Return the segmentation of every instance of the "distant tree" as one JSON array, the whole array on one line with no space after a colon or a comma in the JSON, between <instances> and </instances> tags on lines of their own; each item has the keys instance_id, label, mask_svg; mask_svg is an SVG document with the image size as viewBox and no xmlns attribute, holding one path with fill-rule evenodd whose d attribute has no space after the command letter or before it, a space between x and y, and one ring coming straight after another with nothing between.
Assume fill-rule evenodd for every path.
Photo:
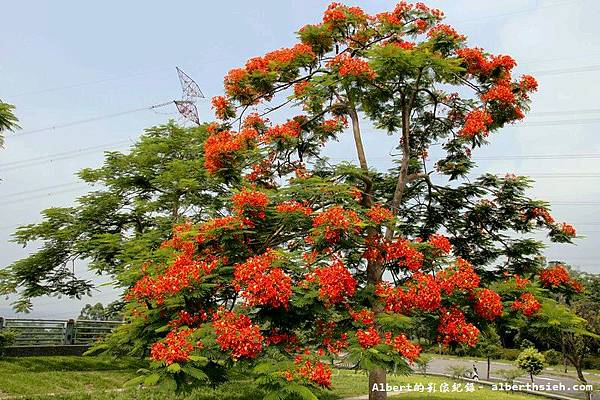
<instances>
[{"instance_id":1,"label":"distant tree","mask_svg":"<svg viewBox=\"0 0 600 400\"><path fill-rule=\"evenodd\" d=\"M123 307L123 302L119 301L114 302L110 303L105 307L102 303L96 303L95 305L87 304L81 309L78 319L83 320L90 320L113 321L118 321L123 319L122 309Z\"/></svg>"},{"instance_id":2,"label":"distant tree","mask_svg":"<svg viewBox=\"0 0 600 400\"><path fill-rule=\"evenodd\" d=\"M522 351L519 355L515 362L515 365L524 371L528 373L532 383L533 381L533 376L539 374L543 371L545 359L543 355L536 350L538 349L531 347Z\"/></svg>"},{"instance_id":3,"label":"distant tree","mask_svg":"<svg viewBox=\"0 0 600 400\"><path fill-rule=\"evenodd\" d=\"M13 114L14 107L13 105L0 101L0 147L2 147L4 143L4 137L3 133L6 131L12 131L19 128L18 121L17 117Z\"/></svg>"},{"instance_id":4,"label":"distant tree","mask_svg":"<svg viewBox=\"0 0 600 400\"><path fill-rule=\"evenodd\" d=\"M201 154L204 141L207 135L204 127L184 128L171 122L147 130L128 153L107 152L103 166L94 169L88 168L79 172L79 177L84 181L99 188L79 198L74 207L54 207L42 211L43 222L19 227L14 235L14 241L24 246L35 244L39 249L0 271L0 294L18 292L21 298L13 304L17 311L25 311L31 308L31 298L46 295L65 295L80 298L94 287L93 282L79 277L72 263L79 261L95 272L112 276L133 267L140 268L151 252L170 236L173 225L187 220L200 221L207 218L209 212L218 207L221 188L214 180L207 181Z\"/></svg>"},{"instance_id":5,"label":"distant tree","mask_svg":"<svg viewBox=\"0 0 600 400\"><path fill-rule=\"evenodd\" d=\"M487 358L487 366L486 379L489 380L490 378L490 374L491 358L496 357L501 353L502 346L501 345L501 339L493 325L489 325L484 329L482 329L476 348L483 355Z\"/></svg>"}]
</instances>

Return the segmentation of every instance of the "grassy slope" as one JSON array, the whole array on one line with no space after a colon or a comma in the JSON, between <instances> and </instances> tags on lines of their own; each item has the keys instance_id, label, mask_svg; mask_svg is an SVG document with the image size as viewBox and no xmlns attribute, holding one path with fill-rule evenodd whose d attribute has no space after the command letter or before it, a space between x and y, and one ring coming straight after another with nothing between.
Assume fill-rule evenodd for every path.
<instances>
[{"instance_id":1,"label":"grassy slope","mask_svg":"<svg viewBox=\"0 0 600 400\"><path fill-rule=\"evenodd\" d=\"M21 395L23 399L56 400L181 400L254 400L258 398L255 390L243 383L233 382L216 389L199 389L187 396L177 396L157 388L138 390L122 390L122 384L136 375L136 371L140 366L139 361L124 359L115 359L96 357L33 357L0 360L0 399ZM334 386L333 391L325 393L320 397L324 400L330 400L364 394L368 389L367 379L364 374L345 371L335 371L333 378ZM454 399L487 400L493 399L504 400L530 400L532 397L492 392L488 389L476 389L475 393L428 393L416 392L398 394L404 399L412 400L421 399L439 400ZM389 376L389 384L394 385L422 383L425 387L429 382L439 386L443 381L452 385L452 381L444 378L414 375L406 377L402 376Z\"/></svg>"}]
</instances>

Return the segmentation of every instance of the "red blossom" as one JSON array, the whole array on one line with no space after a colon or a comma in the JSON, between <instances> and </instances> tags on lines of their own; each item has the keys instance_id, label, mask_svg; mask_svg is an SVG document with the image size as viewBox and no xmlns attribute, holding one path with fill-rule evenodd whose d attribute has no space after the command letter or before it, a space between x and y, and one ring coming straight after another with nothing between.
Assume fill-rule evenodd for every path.
<instances>
[{"instance_id":1,"label":"red blossom","mask_svg":"<svg viewBox=\"0 0 600 400\"><path fill-rule=\"evenodd\" d=\"M469 293L479 286L480 278L474 270L469 262L457 256L456 265L453 267L444 269L436 275L436 279L439 283L443 291L448 294L452 294L456 290Z\"/></svg>"},{"instance_id":2,"label":"red blossom","mask_svg":"<svg viewBox=\"0 0 600 400\"><path fill-rule=\"evenodd\" d=\"M333 304L342 302L349 297L353 296L356 290L357 282L350 272L345 266L341 260L335 260L330 266L322 267L315 270L314 273L318 280L320 297L328 304Z\"/></svg>"},{"instance_id":3,"label":"red blossom","mask_svg":"<svg viewBox=\"0 0 600 400\"><path fill-rule=\"evenodd\" d=\"M343 53L338 55L328 62L326 66L336 68L341 76L364 77L368 79L374 79L376 75L375 71L372 69L367 61L357 58L351 57L348 53Z\"/></svg>"},{"instance_id":4,"label":"red blossom","mask_svg":"<svg viewBox=\"0 0 600 400\"><path fill-rule=\"evenodd\" d=\"M571 288L577 291L581 291L582 287L580 283L570 277L569 273L563 265L559 264L556 264L552 266L544 269L539 273L539 277L540 281L544 287L549 288L554 288L562 286Z\"/></svg>"},{"instance_id":5,"label":"red blossom","mask_svg":"<svg viewBox=\"0 0 600 400\"><path fill-rule=\"evenodd\" d=\"M394 221L395 217L392 211L378 204L376 204L367 211L366 214L369 218L372 221L376 224L380 224L389 222Z\"/></svg>"},{"instance_id":6,"label":"red blossom","mask_svg":"<svg viewBox=\"0 0 600 400\"><path fill-rule=\"evenodd\" d=\"M184 329L182 330L173 330L168 333L164 340L153 344L151 348L151 356L153 360L162 361L166 364L169 365L175 362L184 362L189 360L190 354L194 348L194 345L189 342L188 337L195 331L191 329ZM201 347L201 343L197 343L197 347Z\"/></svg>"},{"instance_id":7,"label":"red blossom","mask_svg":"<svg viewBox=\"0 0 600 400\"><path fill-rule=\"evenodd\" d=\"M313 210L309 207L297 201L287 201L276 206L276 210L281 213L300 213L308 216L312 214Z\"/></svg>"},{"instance_id":8,"label":"red blossom","mask_svg":"<svg viewBox=\"0 0 600 400\"><path fill-rule=\"evenodd\" d=\"M428 242L429 244L443 252L447 254L451 252L452 246L448 238L443 235L439 234L434 234L429 237Z\"/></svg>"},{"instance_id":9,"label":"red blossom","mask_svg":"<svg viewBox=\"0 0 600 400\"><path fill-rule=\"evenodd\" d=\"M292 119L281 125L276 125L268 129L263 138L262 139L264 142L269 143L276 141L286 141L293 138L297 138L301 132L301 126L299 122L294 119Z\"/></svg>"},{"instance_id":10,"label":"red blossom","mask_svg":"<svg viewBox=\"0 0 600 400\"><path fill-rule=\"evenodd\" d=\"M339 241L343 234L346 234L350 231L357 232L360 219L354 211L350 210L346 210L340 206L334 206L316 215L313 219L313 225L314 235L323 234L326 241L332 243Z\"/></svg>"},{"instance_id":11,"label":"red blossom","mask_svg":"<svg viewBox=\"0 0 600 400\"><path fill-rule=\"evenodd\" d=\"M247 215L263 219L265 218L265 210L269 203L269 198L265 193L258 191L252 191L244 188L243 190L233 195L231 199L233 204L234 211L239 215Z\"/></svg>"},{"instance_id":12,"label":"red blossom","mask_svg":"<svg viewBox=\"0 0 600 400\"><path fill-rule=\"evenodd\" d=\"M514 301L511 306L511 309L515 310L519 310L526 316L531 316L537 312L541 307L540 302L536 299L534 295L528 292L526 292L521 294L519 298Z\"/></svg>"},{"instance_id":13,"label":"red blossom","mask_svg":"<svg viewBox=\"0 0 600 400\"><path fill-rule=\"evenodd\" d=\"M575 237L576 235L576 229L571 225L566 223L562 223L560 226L561 232L567 236L571 237Z\"/></svg>"},{"instance_id":14,"label":"red blossom","mask_svg":"<svg viewBox=\"0 0 600 400\"><path fill-rule=\"evenodd\" d=\"M225 120L231 117L233 113L233 111L229 102L224 96L216 96L212 98L211 102L217 118Z\"/></svg>"},{"instance_id":15,"label":"red blossom","mask_svg":"<svg viewBox=\"0 0 600 400\"><path fill-rule=\"evenodd\" d=\"M463 312L456 308L451 308L450 310L444 309L441 310L441 316L438 328L438 331L440 335L439 340L446 346L452 343L463 343L472 346L476 345L479 333L479 329L472 324L466 322L465 317Z\"/></svg>"},{"instance_id":16,"label":"red blossom","mask_svg":"<svg viewBox=\"0 0 600 400\"><path fill-rule=\"evenodd\" d=\"M372 310L364 309L359 310L361 311L357 311L349 310L349 314L350 314L354 321L364 325L371 325L374 323L375 319L375 314Z\"/></svg>"},{"instance_id":17,"label":"red blossom","mask_svg":"<svg viewBox=\"0 0 600 400\"><path fill-rule=\"evenodd\" d=\"M486 137L488 133L488 128L493 122L491 115L486 111L482 109L475 109L467 114L464 124L458 135L462 137L471 138L479 134L484 134Z\"/></svg>"},{"instance_id":18,"label":"red blossom","mask_svg":"<svg viewBox=\"0 0 600 400\"><path fill-rule=\"evenodd\" d=\"M253 306L259 305L273 307L271 308L287 307L292 293L291 283L292 279L279 268L271 267L275 257L274 253L269 251L259 256L251 257L243 263L236 264L234 268L234 279L232 283L237 292L243 290L242 295L245 299L247 304Z\"/></svg>"},{"instance_id":19,"label":"red blossom","mask_svg":"<svg viewBox=\"0 0 600 400\"><path fill-rule=\"evenodd\" d=\"M386 261L397 263L400 267L404 267L412 271L416 271L420 269L423 263L424 255L413 247L409 241L404 239L397 239L397 240L389 244L386 254Z\"/></svg>"},{"instance_id":20,"label":"red blossom","mask_svg":"<svg viewBox=\"0 0 600 400\"><path fill-rule=\"evenodd\" d=\"M485 319L492 320L503 315L503 307L502 300L499 294L490 289L485 288L480 290L476 294L475 309L475 313Z\"/></svg>"},{"instance_id":21,"label":"red blossom","mask_svg":"<svg viewBox=\"0 0 600 400\"><path fill-rule=\"evenodd\" d=\"M503 103L507 103L511 104L515 102L515 97L509 80L502 80L498 82L491 88L480 97L484 101L497 101Z\"/></svg>"},{"instance_id":22,"label":"red blossom","mask_svg":"<svg viewBox=\"0 0 600 400\"><path fill-rule=\"evenodd\" d=\"M369 348L377 345L382 342L378 332L372 327L370 327L365 330L360 330L360 329L356 332L356 336L359 343L361 347L365 348Z\"/></svg>"},{"instance_id":23,"label":"red blossom","mask_svg":"<svg viewBox=\"0 0 600 400\"><path fill-rule=\"evenodd\" d=\"M247 315L221 310L214 315L213 325L216 335L216 341L222 350L231 352L231 359L236 360L243 358L255 358L262 351L264 338L260 331L259 326L253 324Z\"/></svg>"},{"instance_id":24,"label":"red blossom","mask_svg":"<svg viewBox=\"0 0 600 400\"><path fill-rule=\"evenodd\" d=\"M463 41L467 38L465 36L460 34L452 27L448 25L444 24L438 24L432 28L428 31L427 36L431 38L437 38L443 35L451 38L456 41Z\"/></svg>"},{"instance_id":25,"label":"red blossom","mask_svg":"<svg viewBox=\"0 0 600 400\"><path fill-rule=\"evenodd\" d=\"M415 361L419 356L421 352L421 346L417 344L412 343L403 333L402 335L396 336L393 340L393 345L396 350L411 363Z\"/></svg>"}]
</instances>

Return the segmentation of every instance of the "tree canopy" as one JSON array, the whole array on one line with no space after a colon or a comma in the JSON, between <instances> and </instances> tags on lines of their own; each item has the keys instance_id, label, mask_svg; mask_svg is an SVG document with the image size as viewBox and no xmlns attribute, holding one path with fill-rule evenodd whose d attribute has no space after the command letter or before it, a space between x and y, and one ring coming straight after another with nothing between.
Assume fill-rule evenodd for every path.
<instances>
[{"instance_id":1,"label":"tree canopy","mask_svg":"<svg viewBox=\"0 0 600 400\"><path fill-rule=\"evenodd\" d=\"M172 123L148 129L128 153L107 152L104 164L98 168L88 168L79 172L79 177L97 189L79 198L74 207L55 207L42 211L43 222L20 227L14 235L14 241L25 246L34 243L40 247L35 252L0 271L0 291L6 294L18 291L20 298L14 305L19 312L31 308L30 298L44 295L63 295L80 297L90 292L94 285L90 280L81 278L76 265L104 274L114 275L129 268L139 268L147 259L150 252L169 236L173 224L186 220L201 221L212 215L220 203L219 195L221 191L217 182L208 181L199 154L206 136L205 128L182 128Z\"/></svg>"},{"instance_id":2,"label":"tree canopy","mask_svg":"<svg viewBox=\"0 0 600 400\"><path fill-rule=\"evenodd\" d=\"M163 378L185 389L192 380L215 383L226 378L229 370L239 368L275 398L315 398L314 392L331 385L330 361L343 357L369 374L369 399L385 399L385 391L373 390L385 383L386 372L407 373L422 349L413 339L415 329L446 346L476 345L481 330L491 323L518 323L539 316L547 293L545 278L556 279L557 271L544 277L543 244L532 235L543 229L553 241L570 243L577 233L571 225L554 221L547 202L529 198L525 193L532 182L524 176L487 174L471 179L475 164L470 155L507 125L523 119L537 84L533 76L514 77L515 60L506 55L492 55L477 47L468 47L466 37L442 22L444 13L420 3L413 5L402 1L391 11L369 16L359 8L331 3L320 22L298 30L299 43L253 58L224 76L224 95L212 99L217 121L195 131L206 135L203 143L181 143L178 152L165 148L171 160L153 159L158 148L149 146L148 163L132 174L126 167L84 171L80 176L109 188L79 200L93 205L46 214L44 223L19 229L16 240L46 239L38 257L54 260L36 274L36 259L19 260L6 271L11 290L25 284L25 297L44 293L44 282L72 282L79 286L70 295L88 287L60 267L74 255L90 259L92 268L116 274L119 284L127 288L126 323L97 349L129 350L133 354L150 354L152 361L148 376L139 378L149 384ZM200 213L171 213L176 201L156 188L173 193L169 167L190 154L181 171L193 166L193 179L183 180L187 195L199 197ZM380 147L366 150L362 139L366 135L390 135L397 141L396 167L384 172L374 168L366 153L382 156ZM349 128L358 164L328 160L325 152ZM566 290L579 290L570 277L559 283ZM159 246L160 239L174 222L172 235ZM79 223L62 225L75 215ZM104 206L102 192L112 200ZM118 154L115 162L131 159ZM151 226L139 229L140 221Z\"/></svg>"},{"instance_id":3,"label":"tree canopy","mask_svg":"<svg viewBox=\"0 0 600 400\"><path fill-rule=\"evenodd\" d=\"M17 117L14 114L14 106L10 104L5 103L0 100L0 147L4 146L4 132L8 131L12 131L19 128L18 121Z\"/></svg>"}]
</instances>

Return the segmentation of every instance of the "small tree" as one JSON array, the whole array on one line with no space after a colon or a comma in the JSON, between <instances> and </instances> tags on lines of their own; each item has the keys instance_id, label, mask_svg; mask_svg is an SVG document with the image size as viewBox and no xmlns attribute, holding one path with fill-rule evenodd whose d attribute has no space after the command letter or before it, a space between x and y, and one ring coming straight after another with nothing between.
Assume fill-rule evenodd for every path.
<instances>
[{"instance_id":1,"label":"small tree","mask_svg":"<svg viewBox=\"0 0 600 400\"><path fill-rule=\"evenodd\" d=\"M415 361L417 368L419 372L425 375L427 375L427 371L430 363L431 363L432 357L428 355L424 354L421 354L417 360Z\"/></svg>"},{"instance_id":2,"label":"small tree","mask_svg":"<svg viewBox=\"0 0 600 400\"><path fill-rule=\"evenodd\" d=\"M4 143L4 138L3 133L6 131L12 131L20 127L18 125L18 120L13 112L14 106L10 104L5 103L0 100L0 147L2 147Z\"/></svg>"},{"instance_id":3,"label":"small tree","mask_svg":"<svg viewBox=\"0 0 600 400\"><path fill-rule=\"evenodd\" d=\"M545 359L543 355L534 348L530 347L522 351L515 362L515 365L520 368L524 371L528 373L532 383L533 381L533 376L539 374L543 371Z\"/></svg>"},{"instance_id":4,"label":"small tree","mask_svg":"<svg viewBox=\"0 0 600 400\"><path fill-rule=\"evenodd\" d=\"M116 301L108 304L106 307L101 303L96 303L95 305L87 304L81 309L78 319L83 320L117 321L123 319L122 309L124 304L120 301Z\"/></svg>"},{"instance_id":5,"label":"small tree","mask_svg":"<svg viewBox=\"0 0 600 400\"><path fill-rule=\"evenodd\" d=\"M493 326L489 325L483 330L478 342L477 347L481 354L487 358L487 366L486 379L489 380L490 378L491 358L496 357L500 354L501 346L501 342L500 337Z\"/></svg>"}]
</instances>

